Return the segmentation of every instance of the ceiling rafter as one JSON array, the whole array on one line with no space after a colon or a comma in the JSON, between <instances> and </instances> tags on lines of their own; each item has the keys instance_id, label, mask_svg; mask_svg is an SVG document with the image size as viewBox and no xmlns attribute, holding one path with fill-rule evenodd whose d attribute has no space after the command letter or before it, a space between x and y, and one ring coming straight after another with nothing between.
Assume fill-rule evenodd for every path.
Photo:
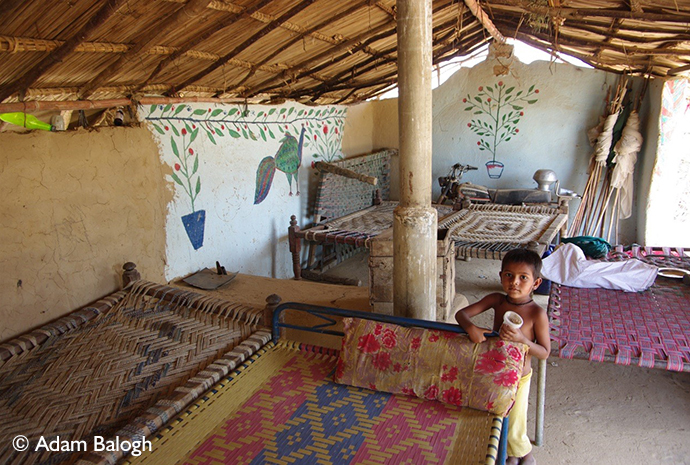
<instances>
[{"instance_id":1,"label":"ceiling rafter","mask_svg":"<svg viewBox=\"0 0 690 465\"><path fill-rule=\"evenodd\" d=\"M685 33L669 35L665 37L650 37L646 35L635 33L627 27L620 27L615 34L610 32L610 25L604 26L592 26L585 24L578 24L574 26L565 25L561 27L561 31L570 31L571 35L579 31L583 31L588 32L617 40L640 43L652 44L657 43L680 42L690 41L690 33ZM654 33L655 31L646 28L643 32Z\"/></svg>"},{"instance_id":2,"label":"ceiling rafter","mask_svg":"<svg viewBox=\"0 0 690 465\"><path fill-rule=\"evenodd\" d=\"M145 85L153 80L168 66L187 52L215 34L227 28L243 17L257 14L259 10L271 2L271 0L262 0L245 9L237 8L241 11L231 11L232 15L225 18L218 23L215 28L205 30L198 34L192 39L188 41L176 52L159 62L153 72L143 81L142 85Z\"/></svg>"},{"instance_id":3,"label":"ceiling rafter","mask_svg":"<svg viewBox=\"0 0 690 465\"><path fill-rule=\"evenodd\" d=\"M105 82L118 72L133 59L153 46L155 42L169 31L178 28L188 21L188 18L196 16L202 12L206 7L208 0L189 0L184 6L167 16L159 18L159 19L128 51L120 56L116 61L104 69L94 78L83 86L80 92L80 98L88 98L91 94L92 89L96 88Z\"/></svg>"},{"instance_id":4,"label":"ceiling rafter","mask_svg":"<svg viewBox=\"0 0 690 465\"><path fill-rule=\"evenodd\" d=\"M294 78L300 78L308 75L313 71L309 68L316 63L320 63L334 53L339 53L343 50L355 49L363 40L367 40L368 38L377 34L381 31L388 29L390 30L390 23L385 23L367 31L363 34L348 40L331 49L309 58L292 67L292 69L285 72L283 77L273 77L266 80L253 87L251 94L255 95L264 91L277 81L284 80L286 75L293 74L289 71L304 70Z\"/></svg>"},{"instance_id":5,"label":"ceiling rafter","mask_svg":"<svg viewBox=\"0 0 690 465\"><path fill-rule=\"evenodd\" d=\"M354 90L359 90L365 88L383 86L387 86L397 81L397 67L395 70L377 78L366 82L356 81L348 83L344 82L337 86L335 86L326 92L332 92L344 90L352 88ZM448 51L455 49L454 45L448 45L434 52L434 57L432 60L432 64L438 64L440 56L441 57ZM483 27L480 24L475 34L483 31ZM298 94L295 96L287 95L288 98L298 98L302 96Z\"/></svg>"},{"instance_id":6,"label":"ceiling rafter","mask_svg":"<svg viewBox=\"0 0 690 465\"><path fill-rule=\"evenodd\" d=\"M583 46L593 48L595 54L599 51L603 50L616 52L627 55L633 55L686 56L690 55L690 48L682 49L678 49L676 43L663 47L647 48L631 45L616 44L611 41L599 41L580 38L569 35L561 31L558 43L559 46ZM532 32L529 34L542 39L540 40L551 42L553 38L543 33Z\"/></svg>"},{"instance_id":7,"label":"ceiling rafter","mask_svg":"<svg viewBox=\"0 0 690 465\"><path fill-rule=\"evenodd\" d=\"M270 61L277 56L316 31L321 29L328 25L332 24L353 13L363 7L368 5L370 0L363 0L338 14L323 21L293 38L292 40L288 41L279 47L257 64L256 68L251 69L249 73L235 86L232 87L237 88L243 87L246 82L254 75L256 70ZM224 93L228 92L229 87L226 87Z\"/></svg>"},{"instance_id":8,"label":"ceiling rafter","mask_svg":"<svg viewBox=\"0 0 690 465\"><path fill-rule=\"evenodd\" d=\"M356 69L345 70L332 76L330 80L311 90L316 97L329 92L334 88L336 82L341 82L346 76L350 75L349 80L344 82L352 82L353 78L366 73L380 66L384 66L397 62L397 45L382 52L380 56L376 57L372 57L357 65ZM465 32L462 38L467 38L482 31L482 26L475 22L474 25L475 33ZM456 24L455 19L434 28L436 34L445 29L451 24ZM456 31L450 31L434 42L444 43L450 37L455 35ZM443 48L452 48L456 46L452 43ZM466 29L472 29L471 25Z\"/></svg>"},{"instance_id":9,"label":"ceiling rafter","mask_svg":"<svg viewBox=\"0 0 690 465\"><path fill-rule=\"evenodd\" d=\"M477 2L476 0L464 0L464 2L472 13L492 37L501 44L506 42L505 38L502 34L496 27L486 13Z\"/></svg>"},{"instance_id":10,"label":"ceiling rafter","mask_svg":"<svg viewBox=\"0 0 690 465\"><path fill-rule=\"evenodd\" d=\"M300 79L308 76L312 72L319 71L328 66L331 62L338 61L344 57L355 53L370 44L396 34L396 25L391 20L376 27L371 28L361 35L348 40L329 50L321 53L297 64L293 68L292 72L286 71L282 79L285 83L290 79ZM281 80L281 77L274 77L266 80L252 87L248 92L246 90L243 94L247 96L256 95L276 87L282 87L281 83L275 87L273 84ZM453 5L451 0L434 9L434 13ZM339 53L338 57L332 59L323 64L324 60L335 53ZM312 69L313 66L319 64L316 68ZM343 49L347 52L342 53Z\"/></svg>"},{"instance_id":11,"label":"ceiling rafter","mask_svg":"<svg viewBox=\"0 0 690 465\"><path fill-rule=\"evenodd\" d=\"M215 62L210 66L184 81L183 83L176 86L177 91L183 90L184 88L201 79L222 66L237 55L288 20L304 10L316 0L302 0L295 6L282 15L266 25L256 33Z\"/></svg>"},{"instance_id":12,"label":"ceiling rafter","mask_svg":"<svg viewBox=\"0 0 690 465\"><path fill-rule=\"evenodd\" d=\"M90 33L105 23L127 0L108 0L87 22L84 26L74 33L70 39L66 41L37 64L17 78L10 84L0 88L0 102L17 92L21 92L29 87L46 72L59 63L71 53L76 46L86 40Z\"/></svg>"},{"instance_id":13,"label":"ceiling rafter","mask_svg":"<svg viewBox=\"0 0 690 465\"><path fill-rule=\"evenodd\" d=\"M245 7L240 6L230 2L216 1L208 2L208 8L219 11L223 11L237 14L241 14L245 13ZM273 22L276 18L275 16L262 13L258 11L254 11L248 15L255 20L267 24ZM334 45L338 43L340 39L325 35L316 31L309 34L309 36L317 40L329 43ZM307 28L301 26L289 21L282 23L279 27L299 34L303 33ZM167 2L178 3L184 3L188 0L163 0Z\"/></svg>"},{"instance_id":14,"label":"ceiling rafter","mask_svg":"<svg viewBox=\"0 0 690 465\"><path fill-rule=\"evenodd\" d=\"M668 13L634 12L628 10L620 10L597 8L587 8L549 7L535 6L533 3L522 0L491 0L491 4L495 7L500 5L517 7L527 12L552 17L561 17L565 19L575 19L589 17L604 17L612 19L617 18L633 20L658 21L662 21L676 23L683 23L690 22L690 13L684 13L678 12L674 14Z\"/></svg>"}]
</instances>

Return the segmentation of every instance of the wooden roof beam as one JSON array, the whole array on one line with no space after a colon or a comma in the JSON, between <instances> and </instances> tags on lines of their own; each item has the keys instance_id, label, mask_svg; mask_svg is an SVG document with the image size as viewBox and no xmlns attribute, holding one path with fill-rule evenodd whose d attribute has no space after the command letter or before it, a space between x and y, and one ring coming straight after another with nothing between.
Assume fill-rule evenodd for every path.
<instances>
[{"instance_id":1,"label":"wooden roof beam","mask_svg":"<svg viewBox=\"0 0 690 465\"><path fill-rule=\"evenodd\" d=\"M265 36L285 22L311 5L316 0L302 0L296 5L281 16L259 30L259 32L253 35L220 59L208 67L186 80L180 85L176 86L176 90L179 91L199 80L220 67L260 39Z\"/></svg>"},{"instance_id":2,"label":"wooden roof beam","mask_svg":"<svg viewBox=\"0 0 690 465\"><path fill-rule=\"evenodd\" d=\"M685 42L690 40L690 34L684 33L674 33L668 34L668 37L648 37L643 33L660 33L665 34L665 31L653 30L646 28L642 30L643 34L628 32L633 30L621 25L615 34L609 33L610 25L591 25L579 22L576 24L572 22L561 27L561 31L569 31L571 35L579 31L584 31L622 41L647 44L658 43Z\"/></svg>"},{"instance_id":3,"label":"wooden roof beam","mask_svg":"<svg viewBox=\"0 0 690 465\"><path fill-rule=\"evenodd\" d=\"M95 30L106 22L112 15L116 13L126 0L107 0L105 4L89 19L87 23L59 47L26 72L9 84L0 89L0 102L12 95L28 88L42 76L47 71L60 62L81 43Z\"/></svg>"},{"instance_id":4,"label":"wooden roof beam","mask_svg":"<svg viewBox=\"0 0 690 465\"><path fill-rule=\"evenodd\" d=\"M373 80L365 82L356 83L350 86L347 85L335 86L327 92L338 92L344 90L350 90L346 96L341 98L337 103L342 103L358 90L373 87L377 87L372 91L367 93L352 100L359 101L374 97L379 92L386 90L397 83L397 68L393 71L388 73ZM445 61L445 53L451 50L459 48L454 44L449 44L440 50L434 53L433 64L437 64L441 61ZM468 53L471 53L472 49L480 46L486 41L480 41L473 46L469 46ZM479 29L472 35L476 35L482 30L481 25L477 23ZM323 96L310 99L316 101ZM464 42L469 42L469 40L464 40ZM467 38L463 35L463 39Z\"/></svg>"},{"instance_id":5,"label":"wooden roof beam","mask_svg":"<svg viewBox=\"0 0 690 465\"><path fill-rule=\"evenodd\" d=\"M387 37L393 34L388 29L378 34L373 36L351 48L349 48L340 55L322 63L313 68L306 64L301 63L293 68L295 70L301 70L292 79L296 81L306 77L312 77L313 74L320 72L329 67L337 65L339 61L348 56L356 53L367 48L369 44ZM277 82L277 79L270 79L275 85L265 86L254 92L257 94L259 93L270 92L278 88L284 87L284 82ZM378 55L373 56L368 60L374 60L386 56L398 47L394 47L383 51ZM321 54L327 56L338 50L330 50ZM387 23L378 28L384 28L390 25ZM316 58L309 61L316 61Z\"/></svg>"},{"instance_id":6,"label":"wooden roof beam","mask_svg":"<svg viewBox=\"0 0 690 465\"><path fill-rule=\"evenodd\" d=\"M506 39L496 27L491 20L487 15L483 9L479 5L476 0L464 0L464 2L473 14L486 30L495 40L501 44L505 44Z\"/></svg>"},{"instance_id":7,"label":"wooden roof beam","mask_svg":"<svg viewBox=\"0 0 690 465\"><path fill-rule=\"evenodd\" d=\"M393 65L397 64L397 56L393 56L385 59L384 61L372 63L367 67L353 72L349 80L344 82L340 80L333 79L330 86L321 86L318 88L308 90L312 94L312 100L315 101L325 94L353 88L358 89L378 85L377 80L375 84L366 84L356 81L356 78L365 74L379 67ZM462 43L459 48L456 43L451 43L433 52L432 62L434 65L447 59L446 53L452 50L456 50L463 47ZM476 31L462 36L464 43L473 42L472 38L484 30L479 23L476 23ZM375 79L378 80L386 80L390 77L397 75L397 66L395 70ZM298 91L282 95L287 98L295 98L304 94L301 92ZM343 77L349 72L342 72L338 77ZM437 28L441 29L442 25Z\"/></svg>"},{"instance_id":8,"label":"wooden roof beam","mask_svg":"<svg viewBox=\"0 0 690 465\"><path fill-rule=\"evenodd\" d=\"M346 41L332 48L293 66L293 69L298 70L306 69L306 71L297 75L297 79L308 75L314 71L311 67L316 63L320 63L329 56L341 50L350 50L354 45L356 49L362 41L372 36L376 36L382 31L388 29L385 33L389 33L391 29L390 23L385 23L372 29L361 35ZM247 95L256 95L261 93L270 88L275 83L279 81L284 81L284 76L274 76L254 86ZM395 27L391 28L394 32Z\"/></svg>"},{"instance_id":9,"label":"wooden roof beam","mask_svg":"<svg viewBox=\"0 0 690 465\"><path fill-rule=\"evenodd\" d=\"M628 9L622 10L591 8L564 8L544 7L536 6L524 0L491 0L491 4L493 8L499 8L503 5L521 9L529 13L553 17L558 17L566 19L576 19L588 17L597 17L616 18L649 21L661 21L675 23L685 23L690 22L690 13L686 14L681 13L665 14L641 12L632 12Z\"/></svg>"},{"instance_id":10,"label":"wooden roof beam","mask_svg":"<svg viewBox=\"0 0 690 465\"><path fill-rule=\"evenodd\" d=\"M681 57L690 55L690 49L678 49L676 43L671 43L665 47L647 48L630 45L621 45L605 41L591 40L574 36L568 31L562 29L559 38L558 44L554 43L553 39L550 35L543 33L534 31L521 33L520 34L531 36L546 43L550 43L557 51L557 46L561 45L573 47L590 47L596 49L603 48L603 51L611 51L627 55L644 55L677 56ZM511 28L516 26L512 23L497 21L500 25Z\"/></svg>"},{"instance_id":11,"label":"wooden roof beam","mask_svg":"<svg viewBox=\"0 0 690 465\"><path fill-rule=\"evenodd\" d=\"M244 16L252 16L273 0L262 0L248 8L247 8L235 13L219 22L215 28L205 30L187 42L176 52L162 60L158 64L154 70L142 84L142 88L158 76L163 70L177 59L195 47L208 38L231 25Z\"/></svg>"},{"instance_id":12,"label":"wooden roof beam","mask_svg":"<svg viewBox=\"0 0 690 465\"><path fill-rule=\"evenodd\" d=\"M320 63L328 57L342 50L347 50L348 54L355 51L359 47L361 47L361 42L372 43L388 36L396 34L396 27L390 27L391 20L356 37L348 40L298 64L292 67L296 70L308 69L296 77L296 80L308 75L315 70L312 69L314 64ZM272 77L254 86L250 90L246 95L256 95L262 93L267 89L274 88L273 83L277 82L285 79L280 77ZM434 8L434 14L453 4L452 0ZM323 69L323 63L319 69ZM356 49L351 49L354 45ZM382 31L386 31L379 34Z\"/></svg>"},{"instance_id":13,"label":"wooden roof beam","mask_svg":"<svg viewBox=\"0 0 690 465\"><path fill-rule=\"evenodd\" d=\"M327 93L332 89L336 87L338 83L341 83L341 79L350 74L350 82L356 77L364 74L380 66L384 66L397 61L397 55L392 55L397 49L397 45L387 50L380 56L370 58L355 66L356 70L345 70L338 73L333 76L327 81L318 87L311 90L317 96ZM464 42L466 42L475 35L482 31L481 25L475 22L477 31L471 32L464 32L462 36ZM434 43L441 42L453 35L455 31L448 33L439 39L434 40ZM456 43L452 43L442 49L443 50L457 48ZM448 22L433 29L438 30L446 29ZM456 20L454 19L448 23L456 24ZM469 25L467 29L471 29L473 25ZM340 59L335 59L336 64ZM435 52L434 58L438 55Z\"/></svg>"},{"instance_id":14,"label":"wooden roof beam","mask_svg":"<svg viewBox=\"0 0 690 465\"><path fill-rule=\"evenodd\" d=\"M196 16L206 9L209 0L190 0L176 11L164 17L159 18L156 24L149 28L132 48L122 55L113 63L101 71L98 75L83 86L80 92L80 98L86 98L91 95L93 90L105 82L121 70L123 66L130 63L135 57L151 48L158 39L169 31L179 28L184 24L188 22L190 17Z\"/></svg>"},{"instance_id":15,"label":"wooden roof beam","mask_svg":"<svg viewBox=\"0 0 690 465\"><path fill-rule=\"evenodd\" d=\"M256 68L252 68L248 74L237 84L231 87L236 88L242 87L255 73L260 66L264 65L277 56L295 44L299 42L308 36L330 24L350 15L359 9L369 4L370 0L363 0L335 15L319 23L313 27L298 35L275 50L257 64ZM230 87L227 87L225 91L226 93Z\"/></svg>"},{"instance_id":16,"label":"wooden roof beam","mask_svg":"<svg viewBox=\"0 0 690 465\"><path fill-rule=\"evenodd\" d=\"M556 50L548 46L550 42L539 39L534 35L518 32L516 38L548 53L557 52L574 57L584 62L597 69L619 74L625 71L634 74L641 74L647 72L647 66L643 67L633 68L632 65L636 63L648 65L648 61L644 56L630 57L628 63L622 63L617 60L614 62L607 59L599 59L599 61L595 61L594 56L572 50L569 45L565 45L566 49ZM582 46L582 44L570 46ZM618 65L621 69L617 68Z\"/></svg>"}]
</instances>

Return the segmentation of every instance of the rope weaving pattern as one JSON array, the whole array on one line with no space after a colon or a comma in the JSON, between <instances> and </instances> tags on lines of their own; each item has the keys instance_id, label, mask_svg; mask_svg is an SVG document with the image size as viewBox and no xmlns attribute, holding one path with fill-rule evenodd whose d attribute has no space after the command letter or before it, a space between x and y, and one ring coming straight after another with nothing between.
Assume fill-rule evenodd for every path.
<instances>
[{"instance_id":1,"label":"rope weaving pattern","mask_svg":"<svg viewBox=\"0 0 690 465\"><path fill-rule=\"evenodd\" d=\"M577 289L553 283L549 303L549 312L551 319L551 339L557 343L556 351L560 358L584 358L594 361L611 361L624 365L636 364L648 368L661 368L672 371L690 371L690 287L677 280L659 276L651 287L644 292L632 293L603 289ZM638 259L657 266L672 266L690 271L690 260L681 249L656 249L635 247L629 252L623 252L619 249L609 254L606 260L613 261L629 259Z\"/></svg>"},{"instance_id":2,"label":"rope weaving pattern","mask_svg":"<svg viewBox=\"0 0 690 465\"><path fill-rule=\"evenodd\" d=\"M58 436L65 441L88 440L94 436L141 436L156 430L187 403L200 395L253 347L264 344L271 334L244 322L258 320L261 309L210 299L195 293L137 280L128 290L117 294L121 297L114 306L61 333L51 334L44 341L5 360L0 366L0 416L5 420L0 425L0 463L74 463L81 458L86 459L85 453L34 451L35 446L20 454L12 448L12 438L19 434L25 435L34 446L39 437L49 438ZM106 459L97 457L89 460L100 462Z\"/></svg>"},{"instance_id":3,"label":"rope weaving pattern","mask_svg":"<svg viewBox=\"0 0 690 465\"><path fill-rule=\"evenodd\" d=\"M530 207L495 205L473 205L452 215L439 224L439 228L445 228L450 230L451 237L459 244L488 242L495 243L524 244L528 242L538 240L549 227L555 216L559 215L555 209L546 207Z\"/></svg>"},{"instance_id":4,"label":"rope weaving pattern","mask_svg":"<svg viewBox=\"0 0 690 465\"><path fill-rule=\"evenodd\" d=\"M349 214L373 206L374 192L378 187L382 200L388 200L390 195L390 162L395 150L382 150L371 154L338 161L332 164L349 169L358 173L376 177L379 183L376 187L357 180L326 172L320 173L317 189L315 208L315 215L329 219L339 218Z\"/></svg>"}]
</instances>

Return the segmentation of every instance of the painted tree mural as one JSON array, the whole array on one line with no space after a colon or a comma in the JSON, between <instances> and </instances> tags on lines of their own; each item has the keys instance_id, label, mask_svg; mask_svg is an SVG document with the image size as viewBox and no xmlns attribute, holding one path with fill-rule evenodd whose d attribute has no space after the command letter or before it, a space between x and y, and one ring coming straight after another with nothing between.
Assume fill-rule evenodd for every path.
<instances>
[{"instance_id":1,"label":"painted tree mural","mask_svg":"<svg viewBox=\"0 0 690 465\"><path fill-rule=\"evenodd\" d=\"M252 109L244 105L223 105L205 109L183 104L167 104L142 108L145 118L164 139L169 138L169 143L174 157L172 179L182 189L189 200L192 212L181 217L188 236L195 250L203 246L204 227L206 210L197 210L198 197L203 188L199 168L198 136L202 136L215 145L232 143L232 139L243 139L264 143L278 139L282 143L274 157L263 157L258 166L255 187L254 205L261 203L269 193L276 169L287 175L290 196L293 182L299 195L298 175L303 153L325 162L341 159L342 130L347 108L332 107L300 108L294 106L265 109Z\"/></svg>"},{"instance_id":2,"label":"painted tree mural","mask_svg":"<svg viewBox=\"0 0 690 465\"><path fill-rule=\"evenodd\" d=\"M473 111L474 118L468 123L468 128L481 137L477 143L480 151L489 151L493 158L486 163L487 171L490 178L500 178L505 164L495 159L500 144L509 141L520 132L517 126L524 113L525 105L531 105L537 102L536 94L540 91L533 85L525 92L521 90L516 91L516 86L506 86L503 81L499 81L495 86L490 85L478 87L478 93L473 98L469 94L461 101L466 104L465 111Z\"/></svg>"}]
</instances>

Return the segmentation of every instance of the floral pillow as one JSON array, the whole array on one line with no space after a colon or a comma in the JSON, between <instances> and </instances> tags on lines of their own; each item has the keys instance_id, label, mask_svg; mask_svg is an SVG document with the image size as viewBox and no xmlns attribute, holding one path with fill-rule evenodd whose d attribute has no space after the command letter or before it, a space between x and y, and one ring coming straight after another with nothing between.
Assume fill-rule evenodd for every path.
<instances>
[{"instance_id":1,"label":"floral pillow","mask_svg":"<svg viewBox=\"0 0 690 465\"><path fill-rule=\"evenodd\" d=\"M344 318L345 334L334 378L334 382L398 394L404 394L460 406L465 406L505 416L513 404L518 382L521 374L526 346L493 338L482 344L473 344L466 334L407 327L361 319Z\"/></svg>"}]
</instances>

